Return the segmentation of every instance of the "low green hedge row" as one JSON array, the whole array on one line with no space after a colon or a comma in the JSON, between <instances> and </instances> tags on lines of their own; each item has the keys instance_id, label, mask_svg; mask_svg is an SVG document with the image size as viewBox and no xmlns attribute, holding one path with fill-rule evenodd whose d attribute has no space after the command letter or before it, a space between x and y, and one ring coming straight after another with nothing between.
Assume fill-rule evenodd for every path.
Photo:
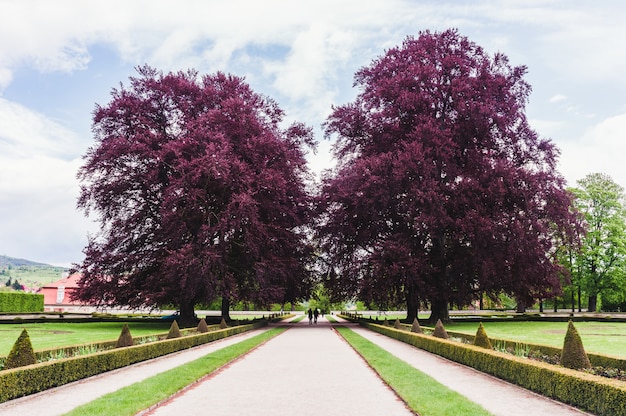
<instances>
[{"instance_id":1,"label":"low green hedge row","mask_svg":"<svg viewBox=\"0 0 626 416\"><path fill-rule=\"evenodd\" d=\"M562 349L557 347L539 344L531 344L523 342L488 337L493 345L499 345L505 348L514 350L521 345L546 356L560 356ZM613 368L626 370L626 359L618 357L597 354L586 352L592 366L599 366L607 368ZM446 328L446 331L450 337L463 339L472 345L476 336L463 333L451 331ZM406 324L400 325L409 332L412 326ZM422 327L423 329L434 330L434 328L426 327Z\"/></svg>"},{"instance_id":2,"label":"low green hedge row","mask_svg":"<svg viewBox=\"0 0 626 416\"><path fill-rule=\"evenodd\" d=\"M18 292L0 292L0 312L9 313L20 313L39 312L43 312L44 308L44 296L41 294L35 294L22 292L16 291Z\"/></svg>"},{"instance_id":3,"label":"low green hedge row","mask_svg":"<svg viewBox=\"0 0 626 416\"><path fill-rule=\"evenodd\" d=\"M364 327L459 363L466 365L546 396L601 416L626 415L626 383L558 366L513 356L505 353L425 335L408 332L381 325L361 322Z\"/></svg>"},{"instance_id":4,"label":"low green hedge row","mask_svg":"<svg viewBox=\"0 0 626 416\"><path fill-rule=\"evenodd\" d=\"M97 351L112 349L116 347L117 340L112 340L92 343L66 346L66 347L39 350L35 351L35 354L37 361L48 361L51 359L56 359L53 357L70 357L77 354L81 349L87 350L92 349ZM160 340L166 339L168 332L160 333L148 336L133 337L134 344L140 344L145 343L145 340L156 337ZM181 335L186 336L196 332L195 328L180 329ZM217 325L210 325L208 328L209 332L219 330L221 326ZM7 356L0 356L0 371L4 366Z\"/></svg>"},{"instance_id":5,"label":"low green hedge row","mask_svg":"<svg viewBox=\"0 0 626 416\"><path fill-rule=\"evenodd\" d=\"M0 371L0 403L20 397L35 393L105 372L207 343L258 328L267 324L265 320L253 324L237 326L220 330L194 335L110 350L93 354L46 362L8 370Z\"/></svg>"}]
</instances>

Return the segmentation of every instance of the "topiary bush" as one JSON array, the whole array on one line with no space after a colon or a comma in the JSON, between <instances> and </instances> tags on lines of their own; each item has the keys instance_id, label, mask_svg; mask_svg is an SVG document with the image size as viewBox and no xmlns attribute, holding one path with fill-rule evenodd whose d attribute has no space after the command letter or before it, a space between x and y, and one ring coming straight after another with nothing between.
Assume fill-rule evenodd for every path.
<instances>
[{"instance_id":1,"label":"topiary bush","mask_svg":"<svg viewBox=\"0 0 626 416\"><path fill-rule=\"evenodd\" d=\"M493 347L489 338L487 335L481 321L478 328L475 336L473 344L480 347L488 349L493 349Z\"/></svg>"},{"instance_id":2,"label":"topiary bush","mask_svg":"<svg viewBox=\"0 0 626 416\"><path fill-rule=\"evenodd\" d=\"M123 327L120 335L118 339L116 344L116 348L132 346L133 344L134 346L134 342L127 323L123 325Z\"/></svg>"},{"instance_id":3,"label":"topiary bush","mask_svg":"<svg viewBox=\"0 0 626 416\"><path fill-rule=\"evenodd\" d=\"M449 339L449 336L443 325L443 324L440 319L439 319L436 324L434 330L432 334L435 337L445 339Z\"/></svg>"},{"instance_id":4,"label":"topiary bush","mask_svg":"<svg viewBox=\"0 0 626 416\"><path fill-rule=\"evenodd\" d=\"M176 320L174 320L171 325L167 336L166 339L170 339L177 338L181 337L181 334L180 329Z\"/></svg>"},{"instance_id":5,"label":"topiary bush","mask_svg":"<svg viewBox=\"0 0 626 416\"><path fill-rule=\"evenodd\" d=\"M383 322L383 325L386 326L390 326L388 321L386 317L385 318Z\"/></svg>"},{"instance_id":6,"label":"topiary bush","mask_svg":"<svg viewBox=\"0 0 626 416\"><path fill-rule=\"evenodd\" d=\"M419 322L417 318L414 318L411 329L411 332L416 333L422 334L423 332L420 326Z\"/></svg>"},{"instance_id":7,"label":"topiary bush","mask_svg":"<svg viewBox=\"0 0 626 416\"><path fill-rule=\"evenodd\" d=\"M25 328L24 329L13 346L5 362L4 369L9 369L35 364L37 361L29 336Z\"/></svg>"},{"instance_id":8,"label":"topiary bush","mask_svg":"<svg viewBox=\"0 0 626 416\"><path fill-rule=\"evenodd\" d=\"M209 331L208 326L205 319L203 318L202 318L199 323L197 327L197 332L200 333L205 333Z\"/></svg>"},{"instance_id":9,"label":"topiary bush","mask_svg":"<svg viewBox=\"0 0 626 416\"><path fill-rule=\"evenodd\" d=\"M224 329L228 328L228 326L224 318L222 318L220 324L220 329Z\"/></svg>"},{"instance_id":10,"label":"topiary bush","mask_svg":"<svg viewBox=\"0 0 626 416\"><path fill-rule=\"evenodd\" d=\"M568 327L564 342L563 348L561 354L561 365L567 368L576 369L591 368L591 364L583 346L582 341L571 319L568 324Z\"/></svg>"},{"instance_id":11,"label":"topiary bush","mask_svg":"<svg viewBox=\"0 0 626 416\"><path fill-rule=\"evenodd\" d=\"M396 319L394 323L394 328L397 329L401 329L401 325L399 319Z\"/></svg>"}]
</instances>

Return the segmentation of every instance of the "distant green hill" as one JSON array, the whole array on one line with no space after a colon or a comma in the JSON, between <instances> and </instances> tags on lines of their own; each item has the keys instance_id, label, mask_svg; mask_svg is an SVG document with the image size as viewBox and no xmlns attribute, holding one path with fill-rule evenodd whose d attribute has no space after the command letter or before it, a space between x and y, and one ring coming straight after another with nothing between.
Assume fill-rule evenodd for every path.
<instances>
[{"instance_id":1,"label":"distant green hill","mask_svg":"<svg viewBox=\"0 0 626 416\"><path fill-rule=\"evenodd\" d=\"M20 284L30 287L40 287L46 284L59 280L67 270L66 268L54 266L42 263L0 255L0 287L3 287L8 281L13 282L17 280Z\"/></svg>"},{"instance_id":2,"label":"distant green hill","mask_svg":"<svg viewBox=\"0 0 626 416\"><path fill-rule=\"evenodd\" d=\"M14 267L27 266L40 266L54 267L47 264L41 263L36 262L28 260L9 257L8 256L0 255L0 268L10 266Z\"/></svg>"}]
</instances>

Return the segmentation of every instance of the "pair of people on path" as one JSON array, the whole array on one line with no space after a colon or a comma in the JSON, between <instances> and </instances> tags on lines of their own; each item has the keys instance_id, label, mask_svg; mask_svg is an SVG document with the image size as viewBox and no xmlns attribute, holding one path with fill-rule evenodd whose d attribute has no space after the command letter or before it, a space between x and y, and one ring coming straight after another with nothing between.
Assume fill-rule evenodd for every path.
<instances>
[{"instance_id":1,"label":"pair of people on path","mask_svg":"<svg viewBox=\"0 0 626 416\"><path fill-rule=\"evenodd\" d=\"M319 311L316 307L315 311L312 311L312 310L310 307L308 311L309 325L313 324L313 318L316 325L318 319L319 313Z\"/></svg>"}]
</instances>

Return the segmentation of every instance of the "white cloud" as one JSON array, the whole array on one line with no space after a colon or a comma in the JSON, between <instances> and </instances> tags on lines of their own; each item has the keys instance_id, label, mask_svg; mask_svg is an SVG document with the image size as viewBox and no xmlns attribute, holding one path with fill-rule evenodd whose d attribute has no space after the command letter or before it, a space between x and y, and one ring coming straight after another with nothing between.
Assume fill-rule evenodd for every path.
<instances>
[{"instance_id":1,"label":"white cloud","mask_svg":"<svg viewBox=\"0 0 626 416\"><path fill-rule=\"evenodd\" d=\"M34 155L46 154L64 158L76 156L82 150L78 146L79 141L76 133L43 115L30 110L20 104L14 103L0 97L0 159L30 158Z\"/></svg>"},{"instance_id":2,"label":"white cloud","mask_svg":"<svg viewBox=\"0 0 626 416\"><path fill-rule=\"evenodd\" d=\"M626 129L626 114L609 118L606 114L624 111L622 96L626 89L626 54L620 53L626 33L623 2L612 0L602 2L519 0L503 2L487 0L473 2L394 0L383 2L355 0L336 1L240 0L229 2L190 0L176 2L152 0L94 0L89 2L36 0L0 1L0 220L0 230L10 237L0 237L0 253L22 256L12 248L45 247L68 240L82 241L87 226L73 207L78 191L75 175L84 146L70 121L53 119L47 114L64 114L42 107L39 113L2 97L24 68L42 75L52 72L72 73L91 70L97 57L92 46L104 47L118 59L109 63L98 62L100 72L147 63L165 71L195 68L202 73L222 71L245 75L255 90L276 99L291 120L303 121L317 130L334 105L352 100L356 92L351 87L353 73L410 35L417 35L420 30L441 30L454 27L491 53L501 51L510 57L513 65L528 65L535 95L539 93L533 123L542 136L556 138L562 151L561 170L570 182L594 171L604 171L626 186L626 176L620 158L625 150L620 133ZM330 166L329 141L322 141L318 154L309 157L313 171ZM592 92L605 108L600 108L585 95ZM77 109L77 104L61 106L65 109ZM69 97L55 97L60 103ZM96 93L86 89L83 96Z\"/></svg>"},{"instance_id":3,"label":"white cloud","mask_svg":"<svg viewBox=\"0 0 626 416\"><path fill-rule=\"evenodd\" d=\"M75 208L79 190L76 174L81 161L78 157L83 150L78 145L76 134L47 117L0 97L0 253L65 266L74 261L81 261L80 257L70 259L58 253L61 248L78 254L86 241L87 230L94 227Z\"/></svg>"},{"instance_id":4,"label":"white cloud","mask_svg":"<svg viewBox=\"0 0 626 416\"><path fill-rule=\"evenodd\" d=\"M567 96L561 94L557 94L553 96L549 99L550 104L551 103L557 103L565 101L567 98Z\"/></svg>"},{"instance_id":5,"label":"white cloud","mask_svg":"<svg viewBox=\"0 0 626 416\"><path fill-rule=\"evenodd\" d=\"M577 181L591 173L598 172L609 174L614 181L626 188L626 165L623 158L626 153L626 139L624 135L626 131L626 113L608 118L595 125L582 135L580 140L562 143L561 171L567 179L570 186L575 186Z\"/></svg>"}]
</instances>

